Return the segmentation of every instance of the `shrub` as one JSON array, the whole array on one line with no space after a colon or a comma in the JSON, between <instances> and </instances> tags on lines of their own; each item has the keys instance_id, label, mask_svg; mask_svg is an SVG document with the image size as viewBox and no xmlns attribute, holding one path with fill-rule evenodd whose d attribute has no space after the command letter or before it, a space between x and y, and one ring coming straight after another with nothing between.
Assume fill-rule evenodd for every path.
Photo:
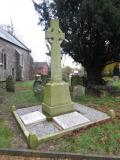
<instances>
[{"instance_id":1,"label":"shrub","mask_svg":"<svg viewBox=\"0 0 120 160\"><path fill-rule=\"evenodd\" d=\"M10 92L15 92L15 83L14 78L10 75L9 75L6 80L6 90Z\"/></svg>"},{"instance_id":2,"label":"shrub","mask_svg":"<svg viewBox=\"0 0 120 160\"><path fill-rule=\"evenodd\" d=\"M42 75L41 77L43 87L50 79L48 75Z\"/></svg>"},{"instance_id":3,"label":"shrub","mask_svg":"<svg viewBox=\"0 0 120 160\"><path fill-rule=\"evenodd\" d=\"M71 79L71 86L82 85L84 85L84 78L77 75L73 75Z\"/></svg>"}]
</instances>

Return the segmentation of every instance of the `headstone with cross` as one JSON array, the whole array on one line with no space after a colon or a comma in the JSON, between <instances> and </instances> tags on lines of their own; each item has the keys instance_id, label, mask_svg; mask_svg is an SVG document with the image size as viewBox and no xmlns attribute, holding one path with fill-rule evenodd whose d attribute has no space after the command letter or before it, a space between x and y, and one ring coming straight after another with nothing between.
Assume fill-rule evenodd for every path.
<instances>
[{"instance_id":1,"label":"headstone with cross","mask_svg":"<svg viewBox=\"0 0 120 160\"><path fill-rule=\"evenodd\" d=\"M69 88L68 84L63 81L62 78L61 58L61 51L60 44L64 38L64 33L60 30L59 25L59 21L57 20L51 20L50 24L50 28L45 32L45 38L47 39L51 46L51 80L50 82L46 84L44 91L44 98L42 106L43 111L48 117L52 117L57 115L62 114L69 112L71 112L75 109L73 109L73 104L71 101L70 95Z\"/></svg>"},{"instance_id":2,"label":"headstone with cross","mask_svg":"<svg viewBox=\"0 0 120 160\"><path fill-rule=\"evenodd\" d=\"M64 41L64 33L60 30L59 26L59 22L56 20L51 20L50 25L51 27L46 31L45 36L45 37L51 45L51 80L54 81L62 81L62 76L61 61L61 56L60 52L61 48L60 49L60 44L62 41L63 39Z\"/></svg>"}]
</instances>

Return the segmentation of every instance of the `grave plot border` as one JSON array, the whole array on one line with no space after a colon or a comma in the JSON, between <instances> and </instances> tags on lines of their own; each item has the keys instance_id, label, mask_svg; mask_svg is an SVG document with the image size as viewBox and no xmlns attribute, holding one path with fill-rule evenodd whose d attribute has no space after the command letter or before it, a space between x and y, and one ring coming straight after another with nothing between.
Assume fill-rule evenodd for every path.
<instances>
[{"instance_id":1,"label":"grave plot border","mask_svg":"<svg viewBox=\"0 0 120 160\"><path fill-rule=\"evenodd\" d=\"M27 157L27 160L43 160L41 159L46 160L61 159L72 160L70 159L79 160L120 160L120 156L113 156L105 155L85 154L71 153L61 152L63 153L59 152L42 152L34 150L24 149L12 149L4 148L0 148L0 159L2 160L9 159L13 160L12 159L16 160L20 159L18 160L26 160Z\"/></svg>"},{"instance_id":2,"label":"grave plot border","mask_svg":"<svg viewBox=\"0 0 120 160\"><path fill-rule=\"evenodd\" d=\"M96 120L90 120L89 122L74 126L70 128L65 129L57 131L58 132L53 133L40 137L39 137L35 134L29 132L26 128L24 124L21 119L16 110L16 107L14 106L12 106L12 112L15 118L23 133L27 141L28 145L29 148L33 149L35 148L42 143L52 139L55 138L60 137L67 134L71 132L82 128L86 128L86 127L96 123L106 121L104 120L109 120L110 118L110 117L106 115L107 116L102 119ZM79 111L76 106L77 105L77 106L80 105L81 108L82 106L83 105L77 104L75 103L74 106L77 112L78 111ZM86 108L88 108L87 106Z\"/></svg>"}]
</instances>

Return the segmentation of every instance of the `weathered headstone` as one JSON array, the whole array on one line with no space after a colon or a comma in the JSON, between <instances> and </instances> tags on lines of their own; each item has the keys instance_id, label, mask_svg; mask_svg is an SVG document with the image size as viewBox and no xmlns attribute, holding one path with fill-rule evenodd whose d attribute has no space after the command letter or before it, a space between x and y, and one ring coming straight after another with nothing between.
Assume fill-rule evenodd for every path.
<instances>
[{"instance_id":1,"label":"weathered headstone","mask_svg":"<svg viewBox=\"0 0 120 160\"><path fill-rule=\"evenodd\" d=\"M64 38L64 33L60 30L59 25L59 21L57 20L51 20L50 24L50 28L46 31L45 36L46 40L47 39L51 46L51 80L50 82L46 84L44 92L44 100L42 106L43 104L43 112L52 117L57 115L69 112L74 111L73 106L73 104L70 97L69 87L68 84L63 81L62 80L62 76L61 59L60 48L60 44Z\"/></svg>"},{"instance_id":2,"label":"weathered headstone","mask_svg":"<svg viewBox=\"0 0 120 160\"><path fill-rule=\"evenodd\" d=\"M33 84L33 91L36 96L37 96L40 95L38 96L43 95L43 83L42 85L41 75L36 75L35 78L35 80Z\"/></svg>"},{"instance_id":3,"label":"weathered headstone","mask_svg":"<svg viewBox=\"0 0 120 160\"><path fill-rule=\"evenodd\" d=\"M73 98L79 98L81 96L85 96L85 87L81 85L77 85L73 87Z\"/></svg>"}]
</instances>

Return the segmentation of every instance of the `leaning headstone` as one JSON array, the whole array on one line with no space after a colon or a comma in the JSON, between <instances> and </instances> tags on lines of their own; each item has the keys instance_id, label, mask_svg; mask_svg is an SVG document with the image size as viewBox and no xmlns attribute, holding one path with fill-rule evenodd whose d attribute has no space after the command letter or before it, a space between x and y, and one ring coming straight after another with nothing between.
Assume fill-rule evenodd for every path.
<instances>
[{"instance_id":1,"label":"leaning headstone","mask_svg":"<svg viewBox=\"0 0 120 160\"><path fill-rule=\"evenodd\" d=\"M50 28L45 32L45 38L47 39L51 46L51 80L50 82L46 84L44 91L44 100L42 106L43 104L43 112L47 115L51 117L61 114L69 112L74 111L73 106L70 95L69 88L68 84L63 81L62 80L62 73L61 62L60 43L65 39L64 37L64 33L60 30L59 25L59 21L57 20L51 20L50 24Z\"/></svg>"}]
</instances>

